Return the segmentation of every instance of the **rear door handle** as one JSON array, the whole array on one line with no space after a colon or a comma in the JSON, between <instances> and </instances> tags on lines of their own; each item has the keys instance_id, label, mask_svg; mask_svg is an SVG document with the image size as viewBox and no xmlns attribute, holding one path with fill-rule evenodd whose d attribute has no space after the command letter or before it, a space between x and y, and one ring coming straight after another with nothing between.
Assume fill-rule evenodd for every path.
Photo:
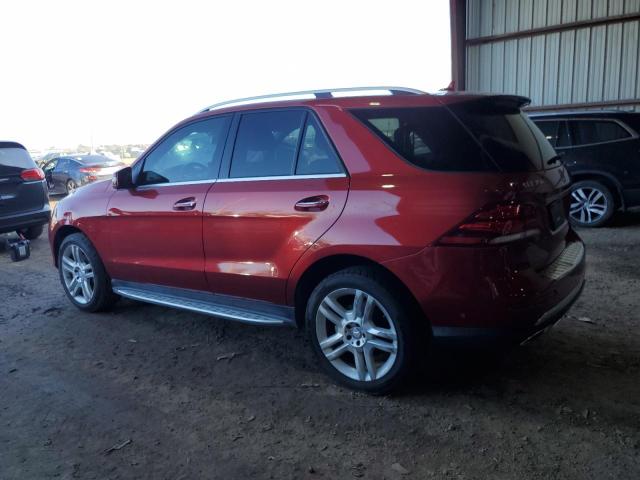
<instances>
[{"instance_id":1,"label":"rear door handle","mask_svg":"<svg viewBox=\"0 0 640 480\"><path fill-rule=\"evenodd\" d=\"M300 211L322 211L326 209L329 204L329 200L328 196L324 195L314 196L305 198L299 201L295 205L295 210Z\"/></svg>"},{"instance_id":2,"label":"rear door handle","mask_svg":"<svg viewBox=\"0 0 640 480\"><path fill-rule=\"evenodd\" d=\"M179 211L183 211L192 210L195 208L197 202L196 201L194 197L188 197L190 198L185 198L178 201L173 205L173 210Z\"/></svg>"}]
</instances>

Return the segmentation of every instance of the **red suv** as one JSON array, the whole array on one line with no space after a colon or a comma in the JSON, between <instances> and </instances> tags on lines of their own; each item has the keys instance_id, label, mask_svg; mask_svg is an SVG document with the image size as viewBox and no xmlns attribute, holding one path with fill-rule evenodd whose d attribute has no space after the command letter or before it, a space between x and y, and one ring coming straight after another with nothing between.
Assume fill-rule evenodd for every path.
<instances>
[{"instance_id":1,"label":"red suv","mask_svg":"<svg viewBox=\"0 0 640 480\"><path fill-rule=\"evenodd\" d=\"M63 288L74 305L88 312L108 307L120 296L257 325L305 326L321 364L332 376L350 387L376 393L389 391L406 377L416 359L436 340L500 339L522 342L556 322L578 297L584 285L584 245L566 220L571 180L542 132L519 110L529 100L518 96L457 94L432 95L396 88L369 96L323 91L215 105L175 126L146 151L132 166L119 171L112 180L87 185L56 205L50 229L50 243Z\"/></svg>"}]
</instances>

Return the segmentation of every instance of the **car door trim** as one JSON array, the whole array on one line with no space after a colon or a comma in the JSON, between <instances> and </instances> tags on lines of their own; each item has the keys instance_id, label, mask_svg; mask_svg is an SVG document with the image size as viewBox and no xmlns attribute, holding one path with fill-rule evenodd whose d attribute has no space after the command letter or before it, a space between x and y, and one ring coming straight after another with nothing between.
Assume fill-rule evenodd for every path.
<instances>
[{"instance_id":1,"label":"car door trim","mask_svg":"<svg viewBox=\"0 0 640 480\"><path fill-rule=\"evenodd\" d=\"M339 173L335 174L320 174L298 175L267 176L263 177L247 177L229 178L219 179L218 182L225 183L255 181L284 180L295 180L315 179L338 178L345 178L348 176L344 173Z\"/></svg>"}]
</instances>

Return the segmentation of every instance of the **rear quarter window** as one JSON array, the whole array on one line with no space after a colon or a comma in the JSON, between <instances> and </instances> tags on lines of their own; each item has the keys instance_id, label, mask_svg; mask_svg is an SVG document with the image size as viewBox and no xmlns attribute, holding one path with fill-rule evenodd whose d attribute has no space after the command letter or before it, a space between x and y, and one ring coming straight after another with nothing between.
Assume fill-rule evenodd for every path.
<instances>
[{"instance_id":1,"label":"rear quarter window","mask_svg":"<svg viewBox=\"0 0 640 480\"><path fill-rule=\"evenodd\" d=\"M400 156L414 165L428 170L445 171L493 171L497 168L472 137L445 107L416 107L414 108L372 108L351 110L352 114L369 128Z\"/></svg>"}]
</instances>

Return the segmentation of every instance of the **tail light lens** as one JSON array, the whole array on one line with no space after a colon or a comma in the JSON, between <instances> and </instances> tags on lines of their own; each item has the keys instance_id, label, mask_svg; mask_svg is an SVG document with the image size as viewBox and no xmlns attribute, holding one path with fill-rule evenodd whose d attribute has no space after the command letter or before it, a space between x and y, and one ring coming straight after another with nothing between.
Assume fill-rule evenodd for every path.
<instances>
[{"instance_id":1,"label":"tail light lens","mask_svg":"<svg viewBox=\"0 0 640 480\"><path fill-rule=\"evenodd\" d=\"M91 174L96 173L101 169L98 167L83 167L79 169L79 172L85 173L89 173Z\"/></svg>"},{"instance_id":2,"label":"tail light lens","mask_svg":"<svg viewBox=\"0 0 640 480\"><path fill-rule=\"evenodd\" d=\"M20 175L23 181L40 181L45 179L45 175L42 169L38 168L31 169L27 169L22 171Z\"/></svg>"},{"instance_id":3,"label":"tail light lens","mask_svg":"<svg viewBox=\"0 0 640 480\"><path fill-rule=\"evenodd\" d=\"M437 243L441 245L480 245L485 244L489 245L502 244L534 236L541 232L537 209L534 205L515 202L508 202L490 205L473 214L459 225L441 237Z\"/></svg>"}]
</instances>

